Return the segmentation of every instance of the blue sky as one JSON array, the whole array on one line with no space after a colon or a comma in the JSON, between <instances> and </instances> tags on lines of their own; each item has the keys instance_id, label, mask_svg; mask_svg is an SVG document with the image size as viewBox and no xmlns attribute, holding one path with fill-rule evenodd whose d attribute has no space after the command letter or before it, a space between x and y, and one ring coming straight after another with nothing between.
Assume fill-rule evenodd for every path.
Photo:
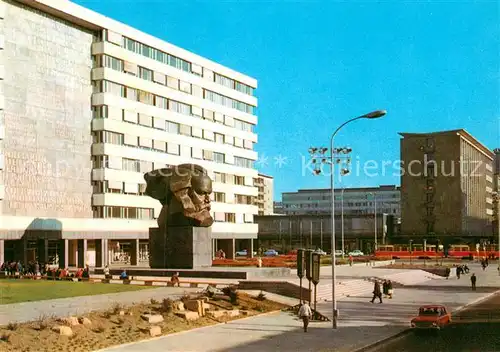
<instances>
[{"instance_id":1,"label":"blue sky","mask_svg":"<svg viewBox=\"0 0 500 352\"><path fill-rule=\"evenodd\" d=\"M351 146L353 161L362 165L370 159L381 165L383 161L399 160L399 132L420 132L464 128L491 149L500 147L500 35L500 12L496 1L415 2L387 1L377 3L365 1L282 1L114 1L77 0L77 3L258 79L258 142L256 149L262 157L258 170L275 177L275 199L281 199L281 192L294 191L300 188L329 187L329 177L313 176L304 167L309 146L327 146L331 132L345 120L376 109L385 109L389 112L383 119L357 121L347 126L337 135L336 146ZM381 167L370 175L354 173L342 181L346 186L375 186L381 184L400 184L390 165L384 173ZM275 157L284 157L287 164L275 165Z\"/></svg>"}]
</instances>

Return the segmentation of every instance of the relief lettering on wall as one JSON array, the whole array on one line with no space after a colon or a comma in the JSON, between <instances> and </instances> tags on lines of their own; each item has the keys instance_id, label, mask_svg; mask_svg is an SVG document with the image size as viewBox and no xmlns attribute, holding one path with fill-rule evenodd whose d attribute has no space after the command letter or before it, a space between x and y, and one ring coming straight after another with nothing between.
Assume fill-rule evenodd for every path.
<instances>
[{"instance_id":1,"label":"relief lettering on wall","mask_svg":"<svg viewBox=\"0 0 500 352\"><path fill-rule=\"evenodd\" d=\"M57 21L41 12L18 5L6 3L8 14L3 21L6 47L3 60L7 68L4 88L5 104L4 121L6 132L4 142L5 168L4 178L5 194L2 210L3 214L49 217L92 217L91 151L91 109L90 105L92 90L90 76L92 65L90 50L93 39L93 34L63 22Z\"/></svg>"}]
</instances>

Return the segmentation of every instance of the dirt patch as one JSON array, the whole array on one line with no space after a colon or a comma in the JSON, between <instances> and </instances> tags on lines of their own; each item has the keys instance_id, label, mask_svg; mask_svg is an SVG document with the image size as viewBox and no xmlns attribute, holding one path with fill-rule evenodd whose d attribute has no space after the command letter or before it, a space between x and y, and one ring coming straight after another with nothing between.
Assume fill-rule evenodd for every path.
<instances>
[{"instance_id":1,"label":"dirt patch","mask_svg":"<svg viewBox=\"0 0 500 352\"><path fill-rule=\"evenodd\" d=\"M243 293L238 293L238 301L236 305L231 304L229 297L221 295L216 295L207 301L212 310L226 311L236 309L240 310L239 316L222 315L216 319L205 316L193 321L189 321L176 315L172 307L176 304L168 299L161 302L152 301L148 304L140 304L124 307L118 305L111 309L92 313L77 317L81 320L86 317L90 322L86 325L82 324L71 326L73 336L63 336L53 330L53 326L68 325L68 323L63 323L52 317L40 317L37 321L20 324L12 324L0 327L0 350L7 352L85 352L150 338L150 326L160 326L162 336L177 332L237 319L262 313L287 308L285 305L270 301L262 297L258 299ZM163 319L161 323L149 324L141 316L145 314L161 315ZM182 298L185 300L200 298L196 296Z\"/></svg>"}]
</instances>

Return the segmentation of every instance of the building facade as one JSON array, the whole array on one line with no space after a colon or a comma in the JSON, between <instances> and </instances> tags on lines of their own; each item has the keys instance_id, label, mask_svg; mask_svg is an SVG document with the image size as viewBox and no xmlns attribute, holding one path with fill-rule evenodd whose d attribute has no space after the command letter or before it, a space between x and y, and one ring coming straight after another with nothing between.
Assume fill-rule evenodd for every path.
<instances>
[{"instance_id":1,"label":"building facade","mask_svg":"<svg viewBox=\"0 0 500 352\"><path fill-rule=\"evenodd\" d=\"M214 249L223 248L230 255L236 246L236 241L251 241L257 237L257 227L252 218L259 212L252 199L259 195L253 180L259 175L252 165L258 154L254 150L257 100L254 94L257 84L256 80L68 1L36 0L1 0L0 5L0 85L0 140L0 261L56 258L61 266L148 263L148 228L155 227L161 206L159 202L145 195L144 172L182 163L196 163L206 168L214 181L212 211L215 222L213 226Z\"/></svg>"},{"instance_id":2,"label":"building facade","mask_svg":"<svg viewBox=\"0 0 500 352\"><path fill-rule=\"evenodd\" d=\"M335 211L339 213L343 210L344 214L351 215L366 215L375 213L375 205L377 214L390 214L396 217L400 217L400 187L393 185L385 185L378 187L349 188L339 189L335 189ZM331 189L303 189L296 192L286 192L282 193L281 212L286 215L327 214L331 213Z\"/></svg>"},{"instance_id":3,"label":"building facade","mask_svg":"<svg viewBox=\"0 0 500 352\"><path fill-rule=\"evenodd\" d=\"M281 253L286 253L292 250L303 248L315 249L320 248L330 253L332 235L330 214L303 214L301 215L288 215L256 216L255 219L259 226L258 246L264 250L269 249L274 249ZM343 243L345 252L359 249L366 253L373 253L375 240L378 245L391 243L392 237L397 236L398 225L387 216L379 214L375 226L375 217L371 215L345 215L343 221L339 213L335 217L336 248L341 249ZM344 236L344 243L341 242Z\"/></svg>"},{"instance_id":4,"label":"building facade","mask_svg":"<svg viewBox=\"0 0 500 352\"><path fill-rule=\"evenodd\" d=\"M279 201L274 201L273 204L273 214L277 215L278 214L282 214L284 215L283 203Z\"/></svg>"},{"instance_id":5,"label":"building facade","mask_svg":"<svg viewBox=\"0 0 500 352\"><path fill-rule=\"evenodd\" d=\"M401 157L403 168L401 179L401 198L402 208L401 231L404 236L440 238L458 243L474 243L492 241L493 198L492 194L494 185L493 178L493 153L463 129L431 133L401 133Z\"/></svg>"},{"instance_id":6,"label":"building facade","mask_svg":"<svg viewBox=\"0 0 500 352\"><path fill-rule=\"evenodd\" d=\"M259 173L257 178L254 179L254 184L258 189L258 196L254 198L255 205L259 206L258 207L258 215L273 215L274 211L273 193L274 187L273 188L274 181L273 177Z\"/></svg>"}]
</instances>

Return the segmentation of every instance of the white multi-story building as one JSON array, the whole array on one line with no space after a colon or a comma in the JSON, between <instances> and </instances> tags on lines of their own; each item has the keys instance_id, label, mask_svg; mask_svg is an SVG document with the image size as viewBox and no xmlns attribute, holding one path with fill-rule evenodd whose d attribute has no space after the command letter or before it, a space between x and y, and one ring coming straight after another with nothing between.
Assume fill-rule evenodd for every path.
<instances>
[{"instance_id":1,"label":"white multi-story building","mask_svg":"<svg viewBox=\"0 0 500 352\"><path fill-rule=\"evenodd\" d=\"M272 215L274 212L273 198L274 182L274 178L271 176L259 173L257 178L254 180L254 184L258 189L258 196L254 198L254 202L258 207L258 215Z\"/></svg>"},{"instance_id":2,"label":"white multi-story building","mask_svg":"<svg viewBox=\"0 0 500 352\"><path fill-rule=\"evenodd\" d=\"M377 208L376 214L385 213L396 217L400 217L400 202L401 198L399 186L391 185L383 185L379 187L370 187L335 189L335 205L336 213L339 215L342 207L344 214L353 215L363 215L374 214ZM280 209L281 213L289 215L322 214L331 213L331 189L303 189L296 192L286 192L282 193L282 200Z\"/></svg>"},{"instance_id":3,"label":"white multi-story building","mask_svg":"<svg viewBox=\"0 0 500 352\"><path fill-rule=\"evenodd\" d=\"M259 194L253 180L259 175L252 165L257 156L254 147L258 136L252 131L258 120L254 113L258 102L253 92L257 86L256 80L68 1L40 0L0 0L0 140L0 204L0 260L29 260L37 257L42 261L56 256L63 266L103 265L117 263L148 264L148 227L155 227L161 206L159 202L145 195L144 172L182 163L196 163L206 168L213 180L214 249L223 248L230 257L236 247L249 248L258 231L252 217L259 212L252 199Z\"/></svg>"}]
</instances>

